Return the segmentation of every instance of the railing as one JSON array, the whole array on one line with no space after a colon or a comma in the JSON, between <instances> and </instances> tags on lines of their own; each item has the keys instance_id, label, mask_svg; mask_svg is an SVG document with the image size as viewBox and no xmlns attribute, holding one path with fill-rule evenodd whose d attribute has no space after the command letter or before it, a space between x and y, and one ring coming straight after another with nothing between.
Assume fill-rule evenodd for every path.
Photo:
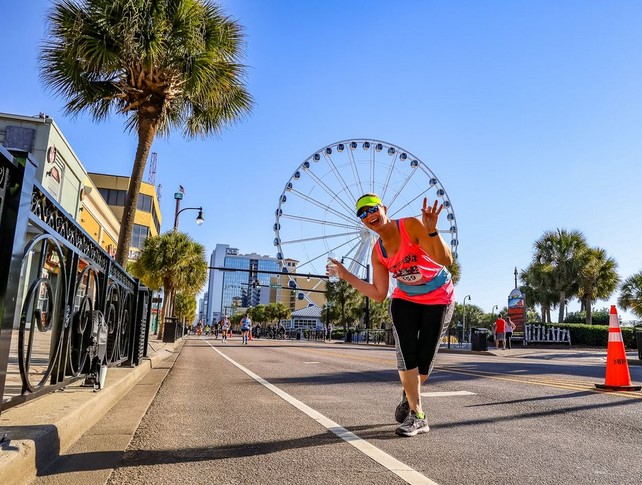
<instances>
[{"instance_id":1,"label":"railing","mask_svg":"<svg viewBox=\"0 0 642 485\"><path fill-rule=\"evenodd\" d=\"M543 342L556 343L563 343L571 345L571 341L570 330L541 325L525 324L524 341L524 346L528 343L535 342L539 343Z\"/></svg>"},{"instance_id":2,"label":"railing","mask_svg":"<svg viewBox=\"0 0 642 485\"><path fill-rule=\"evenodd\" d=\"M0 382L1 410L65 386L76 380L85 378L104 365L137 365L146 354L149 317L151 308L149 291L117 264L35 180L36 163L28 153L5 150L0 146Z\"/></svg>"},{"instance_id":3,"label":"railing","mask_svg":"<svg viewBox=\"0 0 642 485\"><path fill-rule=\"evenodd\" d=\"M352 335L352 342L355 343L382 344L390 344L394 343L391 329L365 329L367 330L355 331Z\"/></svg>"}]
</instances>

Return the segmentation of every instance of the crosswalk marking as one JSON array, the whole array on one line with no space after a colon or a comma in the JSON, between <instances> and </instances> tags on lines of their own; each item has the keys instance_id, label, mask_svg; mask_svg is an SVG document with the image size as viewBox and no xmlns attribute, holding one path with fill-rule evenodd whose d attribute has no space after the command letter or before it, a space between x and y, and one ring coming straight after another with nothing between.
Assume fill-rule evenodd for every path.
<instances>
[{"instance_id":1,"label":"crosswalk marking","mask_svg":"<svg viewBox=\"0 0 642 485\"><path fill-rule=\"evenodd\" d=\"M459 396L473 395L477 394L472 392L463 390L461 391L454 391L432 392L422 392L421 395L423 397L436 397Z\"/></svg>"}]
</instances>

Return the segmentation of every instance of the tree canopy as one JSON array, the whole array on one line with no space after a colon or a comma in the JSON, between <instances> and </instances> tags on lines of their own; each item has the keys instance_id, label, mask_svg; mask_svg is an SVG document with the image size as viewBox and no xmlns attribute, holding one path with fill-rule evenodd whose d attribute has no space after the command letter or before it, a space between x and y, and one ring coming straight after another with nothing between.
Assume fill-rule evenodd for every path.
<instances>
[{"instance_id":1,"label":"tree canopy","mask_svg":"<svg viewBox=\"0 0 642 485\"><path fill-rule=\"evenodd\" d=\"M175 294L179 292L194 296L203 286L207 278L207 264L204 246L192 240L187 234L175 231L171 231L160 235L146 238L139 259L130 265L131 273L145 284L151 283L155 285L161 282L164 292L162 316L173 316L174 312L172 306ZM163 321L162 318L158 333L161 340L163 329Z\"/></svg>"},{"instance_id":2,"label":"tree canopy","mask_svg":"<svg viewBox=\"0 0 642 485\"><path fill-rule=\"evenodd\" d=\"M219 6L204 0L55 0L48 16L48 31L40 54L41 76L45 84L66 101L65 111L73 116L85 112L98 121L107 119L112 113L124 116L126 129L137 132L138 143L121 223L116 260L124 266L128 257L139 190L152 143L156 135L167 136L174 129L182 130L184 136L191 138L217 133L250 111L252 100L244 85L245 67L238 62L242 55L243 37L241 25L223 14Z\"/></svg>"}]
</instances>

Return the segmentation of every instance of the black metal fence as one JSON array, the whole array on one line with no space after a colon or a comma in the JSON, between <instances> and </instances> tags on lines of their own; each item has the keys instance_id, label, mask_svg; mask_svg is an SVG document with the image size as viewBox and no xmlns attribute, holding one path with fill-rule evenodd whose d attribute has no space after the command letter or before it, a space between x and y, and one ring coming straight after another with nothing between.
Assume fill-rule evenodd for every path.
<instances>
[{"instance_id":1,"label":"black metal fence","mask_svg":"<svg viewBox=\"0 0 642 485\"><path fill-rule=\"evenodd\" d=\"M8 151L0 146L0 382L1 410L62 387L93 372L102 365L137 365L146 354L151 292L132 277L103 250L35 180L36 163L27 152Z\"/></svg>"}]
</instances>

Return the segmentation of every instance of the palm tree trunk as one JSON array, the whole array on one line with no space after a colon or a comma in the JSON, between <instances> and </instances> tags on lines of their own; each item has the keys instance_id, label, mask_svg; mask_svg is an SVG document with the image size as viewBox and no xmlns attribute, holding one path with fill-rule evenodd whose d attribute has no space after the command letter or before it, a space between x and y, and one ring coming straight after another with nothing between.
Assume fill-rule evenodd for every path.
<instances>
[{"instance_id":1,"label":"palm tree trunk","mask_svg":"<svg viewBox=\"0 0 642 485\"><path fill-rule=\"evenodd\" d=\"M166 308L167 302L167 298L165 298L164 297L160 315L158 315L157 334L157 340L163 340L164 326Z\"/></svg>"},{"instance_id":2,"label":"palm tree trunk","mask_svg":"<svg viewBox=\"0 0 642 485\"><path fill-rule=\"evenodd\" d=\"M585 300L583 300L586 312L586 323L590 325L592 325L592 307L591 309L592 304L591 299L587 297Z\"/></svg>"},{"instance_id":3,"label":"palm tree trunk","mask_svg":"<svg viewBox=\"0 0 642 485\"><path fill-rule=\"evenodd\" d=\"M116 260L121 266L125 267L129 256L129 249L131 245L134 221L139 191L143 177L147 159L156 133L157 125L152 119L147 118L143 115L141 118L138 129L138 144L129 184L119 235L116 256Z\"/></svg>"},{"instance_id":4,"label":"palm tree trunk","mask_svg":"<svg viewBox=\"0 0 642 485\"><path fill-rule=\"evenodd\" d=\"M561 290L560 295L559 308L558 323L563 323L564 319L565 311L565 292Z\"/></svg>"},{"instance_id":5,"label":"palm tree trunk","mask_svg":"<svg viewBox=\"0 0 642 485\"><path fill-rule=\"evenodd\" d=\"M164 331L164 325L165 321L168 316L172 316L173 312L173 305L175 290L170 286L164 286L163 289L165 297L164 298L161 313L160 320L158 326L157 336L158 341L163 339Z\"/></svg>"}]
</instances>

